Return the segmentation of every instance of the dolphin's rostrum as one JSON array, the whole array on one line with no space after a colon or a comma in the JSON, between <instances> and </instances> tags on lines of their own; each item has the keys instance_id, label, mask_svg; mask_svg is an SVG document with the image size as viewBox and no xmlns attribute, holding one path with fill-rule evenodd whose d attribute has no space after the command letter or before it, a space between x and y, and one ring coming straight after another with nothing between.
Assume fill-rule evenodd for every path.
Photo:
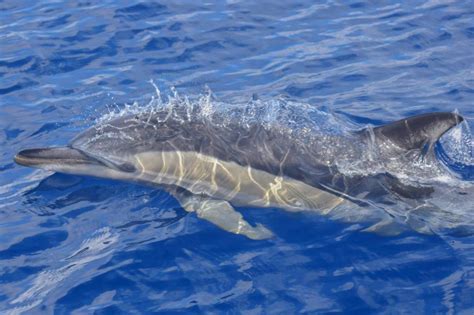
<instances>
[{"instance_id":1,"label":"dolphin's rostrum","mask_svg":"<svg viewBox=\"0 0 474 315\"><path fill-rule=\"evenodd\" d=\"M175 196L184 208L230 232L244 235L252 239L262 239L270 237L272 233L261 225L251 226L233 206L276 207L291 211L313 210L323 214L333 214L337 217L338 209L350 209L355 213L361 213L373 197L382 194L395 194L410 201L431 192L429 188L415 188L400 182L392 171L393 165L377 161L383 156L398 156L408 161L420 160L437 164L432 145L446 132L464 120L460 115L453 113L431 113L412 117L381 126L348 133L299 136L283 130L276 125L262 123L257 120L244 123L215 114L213 118L190 118L189 110L182 107L169 110L156 110L151 113L128 115L92 127L78 136L67 147L23 150L16 155L15 160L18 164L60 172L116 179L161 186ZM394 230L391 222L384 220L370 228L374 230ZM357 174L357 168L363 166L374 171L370 174Z\"/></svg>"}]
</instances>

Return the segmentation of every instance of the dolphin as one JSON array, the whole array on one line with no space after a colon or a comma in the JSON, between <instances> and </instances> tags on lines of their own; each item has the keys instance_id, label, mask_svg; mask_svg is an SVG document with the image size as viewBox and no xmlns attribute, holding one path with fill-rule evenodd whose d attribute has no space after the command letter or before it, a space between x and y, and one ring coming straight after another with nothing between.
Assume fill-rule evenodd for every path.
<instances>
[{"instance_id":1,"label":"dolphin","mask_svg":"<svg viewBox=\"0 0 474 315\"><path fill-rule=\"evenodd\" d=\"M426 164L437 170L444 171L434 152L434 145L443 134L464 120L459 114L444 112L417 115L380 126L342 133L313 134L309 132L296 133L278 124L267 124L257 120L242 121L232 116L215 113L211 118L195 114L186 107L172 109L158 109L145 113L133 113L98 124L78 135L65 147L36 148L21 151L13 158L17 164L58 172L121 180L164 188L178 200L184 209L230 232L243 235L251 239L265 239L272 236L272 232L261 224L251 225L234 207L274 207L290 211L315 211L324 215L346 216L348 209L357 217L376 199L385 208L389 203L379 196L389 195L413 202L412 207L417 207L416 200L433 192L429 186L407 184L396 176L400 168L406 168L407 174L422 174ZM375 224L372 230L388 229L385 218L382 224ZM370 172L359 172L362 168Z\"/></svg>"}]
</instances>

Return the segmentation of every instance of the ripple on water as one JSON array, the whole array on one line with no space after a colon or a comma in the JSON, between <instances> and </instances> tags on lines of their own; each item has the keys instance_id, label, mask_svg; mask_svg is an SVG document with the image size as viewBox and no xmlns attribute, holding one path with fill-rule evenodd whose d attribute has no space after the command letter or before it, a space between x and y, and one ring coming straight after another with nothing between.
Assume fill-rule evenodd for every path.
<instances>
[{"instance_id":1,"label":"ripple on water","mask_svg":"<svg viewBox=\"0 0 474 315\"><path fill-rule=\"evenodd\" d=\"M152 78L162 93L162 106L186 95L201 95L206 84L215 92L214 105L220 109L231 104L254 104L236 116L267 122L281 119L291 130L315 125L323 131L345 133L345 129L376 125L424 112L458 110L468 121L442 139L435 151L467 187L446 183L440 186L435 202L442 208L456 208L461 219L472 220L472 122L474 13L471 0L418 0L384 4L365 1L304 1L273 3L231 1L227 3L158 3L147 1L116 2L110 1L9 2L0 4L0 240L0 313L137 313L150 312L222 313L239 311L250 313L317 313L332 312L467 313L474 308L473 235L464 232L427 235L411 232L389 237L359 231L365 227L358 223L342 223L308 214L287 213L273 209L242 209L247 220L270 227L279 237L259 243L224 232L184 211L172 197L160 190L104 180L61 175L22 168L11 163L13 155L23 148L67 144L78 132L93 124L147 107L154 92L148 81ZM426 207L406 216L406 220L422 219L447 221L460 218L445 213L426 213ZM278 107L293 106L294 121L291 114L278 116ZM207 114L217 108L204 107ZM200 100L207 105L207 93ZM172 86L181 92L174 95Z\"/></svg>"}]
</instances>

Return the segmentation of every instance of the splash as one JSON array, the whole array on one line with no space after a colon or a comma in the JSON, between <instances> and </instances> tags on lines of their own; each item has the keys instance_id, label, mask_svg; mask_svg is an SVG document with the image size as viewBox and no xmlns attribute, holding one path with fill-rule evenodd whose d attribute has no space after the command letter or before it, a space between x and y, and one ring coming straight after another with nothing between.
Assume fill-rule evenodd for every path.
<instances>
[{"instance_id":1,"label":"splash","mask_svg":"<svg viewBox=\"0 0 474 315\"><path fill-rule=\"evenodd\" d=\"M440 143L437 148L438 156L448 167L462 178L466 180L474 181L474 141L469 127L466 121L463 121L459 127L452 130L442 137Z\"/></svg>"},{"instance_id":2,"label":"splash","mask_svg":"<svg viewBox=\"0 0 474 315\"><path fill-rule=\"evenodd\" d=\"M99 117L96 121L97 126L105 126L111 121L121 117L134 116L138 117L145 123L150 122L151 118L158 116L158 121L163 122L171 118L184 121L204 120L216 126L225 126L237 122L245 127L256 122L267 128L277 128L284 132L301 136L308 140L312 134L343 134L351 131L347 123L335 116L317 109L309 104L289 100L282 96L269 100L252 99L248 101L234 104L224 102L217 99L210 88L206 87L204 93L196 96L183 96L172 86L171 94L164 96L156 85L151 79L150 83L154 89L154 93L146 105L135 102L121 106L111 106L107 108L108 112Z\"/></svg>"}]
</instances>

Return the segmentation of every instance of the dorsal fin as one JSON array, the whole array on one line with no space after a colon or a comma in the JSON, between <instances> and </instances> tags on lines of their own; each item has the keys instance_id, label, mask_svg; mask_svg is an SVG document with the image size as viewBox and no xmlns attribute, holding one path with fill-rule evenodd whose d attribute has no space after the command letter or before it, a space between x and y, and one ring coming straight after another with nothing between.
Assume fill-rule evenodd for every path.
<instances>
[{"instance_id":1,"label":"dorsal fin","mask_svg":"<svg viewBox=\"0 0 474 315\"><path fill-rule=\"evenodd\" d=\"M463 121L463 117L455 113L443 112L438 112L414 116L390 123L386 125L375 127L373 131L376 137L389 139L392 142L401 148L408 150L419 149L423 150L428 146L430 147L445 133L450 129Z\"/></svg>"}]
</instances>

